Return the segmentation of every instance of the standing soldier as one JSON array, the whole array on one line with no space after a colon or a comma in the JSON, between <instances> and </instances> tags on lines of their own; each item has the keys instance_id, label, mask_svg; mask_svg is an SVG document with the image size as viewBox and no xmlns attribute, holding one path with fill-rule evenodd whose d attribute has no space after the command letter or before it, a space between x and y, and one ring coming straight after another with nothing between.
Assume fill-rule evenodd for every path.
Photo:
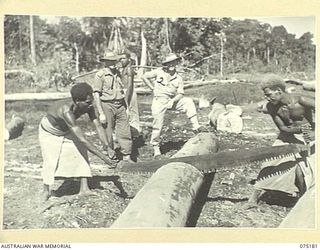
<instances>
[{"instance_id":1,"label":"standing soldier","mask_svg":"<svg viewBox=\"0 0 320 250\"><path fill-rule=\"evenodd\" d=\"M104 63L105 67L96 73L93 86L94 96L95 103L99 114L100 123L106 124L106 134L111 147L114 149L113 137L113 132L115 128L116 136L121 149L120 150L123 156L124 161L132 162L131 158L132 142L129 122L126 111L126 105L124 91L124 87L120 77L120 74L116 67L116 65L120 58L112 52L108 50L100 60ZM112 158L117 157L113 155Z\"/></svg>"},{"instance_id":2,"label":"standing soldier","mask_svg":"<svg viewBox=\"0 0 320 250\"><path fill-rule=\"evenodd\" d=\"M153 119L153 129L151 137L151 143L154 148L154 157L161 155L160 148L159 149L161 129L163 128L164 116L167 109L174 109L185 112L192 124L193 130L199 132L204 131L203 127L199 125L196 108L192 99L188 97L184 97L184 89L182 77L176 72L176 66L180 61L180 57L170 53L162 64L162 68L153 70L145 73L142 77L142 79L147 86L153 91L154 96L151 108ZM154 84L151 83L151 79L154 79Z\"/></svg>"}]
</instances>

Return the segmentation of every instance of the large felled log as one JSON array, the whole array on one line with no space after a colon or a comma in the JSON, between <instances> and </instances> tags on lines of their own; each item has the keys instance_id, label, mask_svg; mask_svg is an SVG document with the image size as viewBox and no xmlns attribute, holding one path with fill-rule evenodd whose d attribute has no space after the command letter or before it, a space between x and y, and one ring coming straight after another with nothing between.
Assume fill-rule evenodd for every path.
<instances>
[{"instance_id":1,"label":"large felled log","mask_svg":"<svg viewBox=\"0 0 320 250\"><path fill-rule=\"evenodd\" d=\"M50 93L21 93L9 94L5 94L5 101L13 101L32 100L55 100L62 99L66 98L71 97L69 92L54 92Z\"/></svg>"},{"instance_id":2,"label":"large felled log","mask_svg":"<svg viewBox=\"0 0 320 250\"><path fill-rule=\"evenodd\" d=\"M279 226L279 228L315 228L315 188L314 186L308 190L299 200Z\"/></svg>"},{"instance_id":3,"label":"large felled log","mask_svg":"<svg viewBox=\"0 0 320 250\"><path fill-rule=\"evenodd\" d=\"M14 74L23 74L27 75L31 77L34 77L35 73L34 72L22 69L13 69L9 70L5 70L5 74L7 75Z\"/></svg>"},{"instance_id":4,"label":"large felled log","mask_svg":"<svg viewBox=\"0 0 320 250\"><path fill-rule=\"evenodd\" d=\"M315 91L316 86L316 82L314 81L309 81L307 82L303 82L303 89L306 90L311 91Z\"/></svg>"},{"instance_id":5,"label":"large felled log","mask_svg":"<svg viewBox=\"0 0 320 250\"><path fill-rule=\"evenodd\" d=\"M147 227L182 227L186 225L189 213L191 208L194 203L199 190L204 182L204 176L196 168L189 164L178 162L174 162L166 165L159 169L136 195L125 210L113 224L112 228ZM219 149L217 139L214 135L207 133L203 133L189 140L178 153L172 157L180 157L190 155L206 154L215 152Z\"/></svg>"}]
</instances>

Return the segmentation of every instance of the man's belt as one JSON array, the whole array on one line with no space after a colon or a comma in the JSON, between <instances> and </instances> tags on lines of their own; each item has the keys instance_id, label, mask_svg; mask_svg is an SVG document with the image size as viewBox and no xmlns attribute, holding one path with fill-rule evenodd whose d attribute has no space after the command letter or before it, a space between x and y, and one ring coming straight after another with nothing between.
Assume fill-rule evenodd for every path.
<instances>
[{"instance_id":1,"label":"man's belt","mask_svg":"<svg viewBox=\"0 0 320 250\"><path fill-rule=\"evenodd\" d=\"M120 99L108 100L102 100L102 102L107 103L115 104L116 105L120 105L125 104L125 102L124 98Z\"/></svg>"}]
</instances>

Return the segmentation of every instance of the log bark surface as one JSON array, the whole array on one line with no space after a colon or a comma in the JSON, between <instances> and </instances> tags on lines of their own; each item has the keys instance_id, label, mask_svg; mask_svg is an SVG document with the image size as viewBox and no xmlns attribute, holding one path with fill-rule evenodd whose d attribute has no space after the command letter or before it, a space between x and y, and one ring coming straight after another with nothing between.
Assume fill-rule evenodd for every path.
<instances>
[{"instance_id":1,"label":"log bark surface","mask_svg":"<svg viewBox=\"0 0 320 250\"><path fill-rule=\"evenodd\" d=\"M175 162L167 164L156 171L156 172L136 195L125 210L114 223L111 228L153 227L185 227L190 210L195 201L198 192L204 181L204 176L192 165L180 162ZM213 134L207 133L202 133L189 140L180 151L176 153L173 157L178 157L205 154L217 152L218 148L218 140Z\"/></svg>"},{"instance_id":2,"label":"log bark surface","mask_svg":"<svg viewBox=\"0 0 320 250\"><path fill-rule=\"evenodd\" d=\"M315 188L314 186L308 190L299 200L279 226L279 228L300 228L298 229L305 228L315 228Z\"/></svg>"},{"instance_id":3,"label":"log bark surface","mask_svg":"<svg viewBox=\"0 0 320 250\"><path fill-rule=\"evenodd\" d=\"M183 227L186 223L190 209L196 196L197 192L201 185L203 180L203 175L195 168L187 163L171 163L164 166L156 172L139 192L128 206L124 212L116 221L112 226L112 228L133 227Z\"/></svg>"}]
</instances>

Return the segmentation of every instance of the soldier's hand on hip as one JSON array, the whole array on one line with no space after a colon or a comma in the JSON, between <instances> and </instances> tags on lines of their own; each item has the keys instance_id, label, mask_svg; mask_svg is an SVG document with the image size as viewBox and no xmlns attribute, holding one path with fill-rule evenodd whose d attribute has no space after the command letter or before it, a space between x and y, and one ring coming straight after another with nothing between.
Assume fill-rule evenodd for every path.
<instances>
[{"instance_id":1,"label":"soldier's hand on hip","mask_svg":"<svg viewBox=\"0 0 320 250\"><path fill-rule=\"evenodd\" d=\"M174 100L173 99L171 100L167 103L167 109L172 109L174 104Z\"/></svg>"}]
</instances>

